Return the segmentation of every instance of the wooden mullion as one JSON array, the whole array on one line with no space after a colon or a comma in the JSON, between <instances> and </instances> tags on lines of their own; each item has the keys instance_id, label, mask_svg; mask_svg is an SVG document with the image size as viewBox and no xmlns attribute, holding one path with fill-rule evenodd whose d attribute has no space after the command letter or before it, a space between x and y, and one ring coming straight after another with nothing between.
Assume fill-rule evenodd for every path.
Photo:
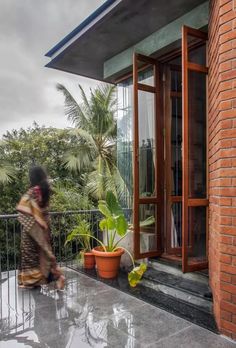
<instances>
[{"instance_id":1,"label":"wooden mullion","mask_svg":"<svg viewBox=\"0 0 236 348\"><path fill-rule=\"evenodd\" d=\"M136 54L137 60L140 61L151 64L151 65L155 66L156 62L156 59L150 57L137 53Z\"/></svg>"},{"instance_id":2,"label":"wooden mullion","mask_svg":"<svg viewBox=\"0 0 236 348\"><path fill-rule=\"evenodd\" d=\"M208 34L204 32L197 29L186 26L184 26L184 29L187 35L188 35L204 40L202 41L207 41L208 39Z\"/></svg>"},{"instance_id":3,"label":"wooden mullion","mask_svg":"<svg viewBox=\"0 0 236 348\"><path fill-rule=\"evenodd\" d=\"M170 199L172 203L175 203L182 202L182 196L171 196Z\"/></svg>"},{"instance_id":4,"label":"wooden mullion","mask_svg":"<svg viewBox=\"0 0 236 348\"><path fill-rule=\"evenodd\" d=\"M163 137L163 129L164 125L163 120L163 109L161 101L163 97L161 93L160 76L160 64L156 61L154 68L154 85L156 90L155 97L155 103L154 107L155 113L155 122L156 128L155 126L156 132L155 140L156 150L156 164L155 177L156 193L159 201L157 207L158 208L157 215L158 223L156 227L157 231L156 231L157 239L157 250L161 250L162 238L164 231L164 203L163 205L164 199L164 188L163 165L164 158ZM160 227L160 232L157 232Z\"/></svg>"},{"instance_id":5,"label":"wooden mullion","mask_svg":"<svg viewBox=\"0 0 236 348\"><path fill-rule=\"evenodd\" d=\"M172 116L171 109L172 108L171 103L171 68L167 65L165 68L165 78L166 76L164 87L164 96L165 102L164 100L165 110L165 174L166 196L166 201L165 224L165 249L164 247L165 252L170 253L172 252L171 241L171 210L172 206L171 197L171 143L171 120Z\"/></svg>"},{"instance_id":6,"label":"wooden mullion","mask_svg":"<svg viewBox=\"0 0 236 348\"><path fill-rule=\"evenodd\" d=\"M134 52L133 59L133 85L134 91L133 95L134 113L134 129L133 127L134 135L133 160L133 173L134 195L133 209L134 231L134 258L138 258L140 246L140 237L139 214L139 133L138 110L138 65L137 56Z\"/></svg>"},{"instance_id":7,"label":"wooden mullion","mask_svg":"<svg viewBox=\"0 0 236 348\"><path fill-rule=\"evenodd\" d=\"M202 65L196 63L188 62L187 65L188 69L193 71L200 72L207 74L208 72L208 68Z\"/></svg>"},{"instance_id":8,"label":"wooden mullion","mask_svg":"<svg viewBox=\"0 0 236 348\"><path fill-rule=\"evenodd\" d=\"M182 125L183 149L182 152L182 177L184 178L182 184L182 194L183 198L182 215L182 271L185 272L187 271L187 263L188 235L188 184L188 150L189 152L188 145L188 57L187 34L187 27L184 26L182 29L182 108L183 112Z\"/></svg>"},{"instance_id":9,"label":"wooden mullion","mask_svg":"<svg viewBox=\"0 0 236 348\"><path fill-rule=\"evenodd\" d=\"M137 86L138 90L142 90L143 91L152 93L156 93L156 89L155 87L140 83L138 83Z\"/></svg>"},{"instance_id":10,"label":"wooden mullion","mask_svg":"<svg viewBox=\"0 0 236 348\"><path fill-rule=\"evenodd\" d=\"M158 204L160 201L161 200L157 197L139 197L138 201L140 205L141 204Z\"/></svg>"},{"instance_id":11,"label":"wooden mullion","mask_svg":"<svg viewBox=\"0 0 236 348\"><path fill-rule=\"evenodd\" d=\"M209 200L207 199L191 198L189 198L188 201L188 207L194 207L205 206L205 207L209 205Z\"/></svg>"}]
</instances>

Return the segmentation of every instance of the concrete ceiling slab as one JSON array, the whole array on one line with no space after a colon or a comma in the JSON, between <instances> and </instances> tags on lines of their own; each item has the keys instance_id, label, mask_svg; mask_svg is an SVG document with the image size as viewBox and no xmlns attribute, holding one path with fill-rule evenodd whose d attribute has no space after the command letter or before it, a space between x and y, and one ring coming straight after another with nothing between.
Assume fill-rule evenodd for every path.
<instances>
[{"instance_id":1,"label":"concrete ceiling slab","mask_svg":"<svg viewBox=\"0 0 236 348\"><path fill-rule=\"evenodd\" d=\"M121 1L113 1L110 11L108 7L104 16L100 16L96 22L92 25L85 26L79 37L73 36L66 42L66 38L58 45L48 52L47 56L53 58L46 66L52 68L99 80L103 80L103 66L104 62L142 40L149 35L206 1L204 0L124 0Z\"/></svg>"}]
</instances>

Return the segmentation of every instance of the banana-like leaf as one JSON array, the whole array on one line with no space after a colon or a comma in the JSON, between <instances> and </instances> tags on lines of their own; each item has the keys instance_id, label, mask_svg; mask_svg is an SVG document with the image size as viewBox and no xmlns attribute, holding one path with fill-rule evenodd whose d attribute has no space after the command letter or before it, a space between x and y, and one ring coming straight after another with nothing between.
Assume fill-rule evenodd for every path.
<instances>
[{"instance_id":1,"label":"banana-like leaf","mask_svg":"<svg viewBox=\"0 0 236 348\"><path fill-rule=\"evenodd\" d=\"M112 217L108 217L107 220L107 226L109 230L114 230L116 227L116 220Z\"/></svg>"},{"instance_id":2,"label":"banana-like leaf","mask_svg":"<svg viewBox=\"0 0 236 348\"><path fill-rule=\"evenodd\" d=\"M102 231L106 230L107 228L108 230L107 219L103 219L99 222L99 226Z\"/></svg>"},{"instance_id":3,"label":"banana-like leaf","mask_svg":"<svg viewBox=\"0 0 236 348\"><path fill-rule=\"evenodd\" d=\"M139 266L134 268L128 275L128 280L131 287L136 287L137 285L140 281L143 275L147 269L147 265L144 263L143 263Z\"/></svg>"},{"instance_id":4,"label":"banana-like leaf","mask_svg":"<svg viewBox=\"0 0 236 348\"><path fill-rule=\"evenodd\" d=\"M128 224L124 216L125 215L120 215L116 220L116 230L120 237L124 236L126 233L128 228Z\"/></svg>"},{"instance_id":5,"label":"banana-like leaf","mask_svg":"<svg viewBox=\"0 0 236 348\"><path fill-rule=\"evenodd\" d=\"M100 201L98 205L98 208L101 213L106 217L109 218L107 217L111 217L111 215L112 215L110 210L107 205L107 204Z\"/></svg>"},{"instance_id":6,"label":"banana-like leaf","mask_svg":"<svg viewBox=\"0 0 236 348\"><path fill-rule=\"evenodd\" d=\"M117 200L117 199L112 191L108 191L106 197L106 202L108 207L112 214L118 216L122 214L123 214L122 208L120 206Z\"/></svg>"}]
</instances>

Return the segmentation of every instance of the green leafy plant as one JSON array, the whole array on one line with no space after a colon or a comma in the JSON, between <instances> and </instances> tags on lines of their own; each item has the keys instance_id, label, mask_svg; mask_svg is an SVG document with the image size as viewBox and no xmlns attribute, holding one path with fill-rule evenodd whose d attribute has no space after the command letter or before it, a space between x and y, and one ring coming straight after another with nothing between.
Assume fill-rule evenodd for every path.
<instances>
[{"instance_id":1,"label":"green leafy plant","mask_svg":"<svg viewBox=\"0 0 236 348\"><path fill-rule=\"evenodd\" d=\"M77 224L74 229L70 232L66 239L66 244L69 242L76 240L79 244L83 252L90 252L91 250L91 240L93 237L90 227L90 224L85 220L80 220L78 217Z\"/></svg>"},{"instance_id":2,"label":"green leafy plant","mask_svg":"<svg viewBox=\"0 0 236 348\"><path fill-rule=\"evenodd\" d=\"M124 215L124 213L115 196L111 191L107 191L106 200L100 200L98 206L99 211L102 213L103 217L99 224L100 228L105 234L106 240L106 244L92 235L89 234L89 229L87 224L84 221L82 225L77 227L68 235L66 243L75 239L81 240L82 237L87 237L95 239L99 243L102 248L104 252L113 252L121 248L130 256L133 266L132 271L128 274L128 278L130 286L135 287L141 279L143 275L147 268L147 264L143 263L138 266L135 266L135 262L133 257L129 250L119 245L129 232L128 230L129 226L127 221ZM146 223L150 224L150 221ZM151 219L151 224L153 221Z\"/></svg>"}]
</instances>

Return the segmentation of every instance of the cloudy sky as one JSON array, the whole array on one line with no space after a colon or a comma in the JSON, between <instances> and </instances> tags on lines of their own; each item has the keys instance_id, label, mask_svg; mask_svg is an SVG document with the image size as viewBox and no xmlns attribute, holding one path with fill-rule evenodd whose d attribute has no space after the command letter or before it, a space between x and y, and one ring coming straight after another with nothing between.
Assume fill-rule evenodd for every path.
<instances>
[{"instance_id":1,"label":"cloudy sky","mask_svg":"<svg viewBox=\"0 0 236 348\"><path fill-rule=\"evenodd\" d=\"M64 98L55 88L56 83L63 83L75 97L79 98L77 86L80 82L87 92L90 87L94 87L97 83L95 81L43 67L50 60L43 55L73 29L92 12L104 2L103 0L9 0L0 0L0 136L8 130L31 126L34 120L41 125L61 127L66 127L70 125L64 115Z\"/></svg>"}]
</instances>

